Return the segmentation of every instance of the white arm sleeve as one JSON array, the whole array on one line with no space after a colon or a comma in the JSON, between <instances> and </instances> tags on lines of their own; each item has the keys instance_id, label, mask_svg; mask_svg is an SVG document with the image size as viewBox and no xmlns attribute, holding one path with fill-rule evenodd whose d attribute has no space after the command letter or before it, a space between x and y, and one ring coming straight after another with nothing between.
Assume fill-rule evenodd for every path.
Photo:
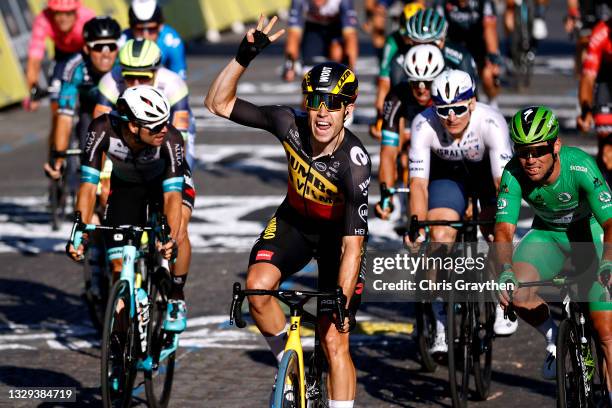
<instances>
[{"instance_id":1,"label":"white arm sleeve","mask_svg":"<svg viewBox=\"0 0 612 408\"><path fill-rule=\"evenodd\" d=\"M430 168L430 161L432 133L435 137L435 133L427 121L427 120L422 114L418 114L411 123L411 138L409 154L409 165L410 177L417 177L427 179L429 178Z\"/></svg>"},{"instance_id":2,"label":"white arm sleeve","mask_svg":"<svg viewBox=\"0 0 612 408\"><path fill-rule=\"evenodd\" d=\"M485 144L489 152L490 162L492 175L494 179L499 179L502 175L504 167L511 158L513 154L507 125L505 120L499 112L492 110L491 114L485 119Z\"/></svg>"}]
</instances>

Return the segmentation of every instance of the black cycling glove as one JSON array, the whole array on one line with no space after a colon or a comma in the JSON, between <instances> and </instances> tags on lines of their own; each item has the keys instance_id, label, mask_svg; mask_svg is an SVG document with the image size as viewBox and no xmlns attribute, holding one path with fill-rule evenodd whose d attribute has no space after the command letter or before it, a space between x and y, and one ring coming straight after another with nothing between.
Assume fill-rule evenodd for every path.
<instances>
[{"instance_id":1,"label":"black cycling glove","mask_svg":"<svg viewBox=\"0 0 612 408\"><path fill-rule=\"evenodd\" d=\"M244 37L240 45L237 53L235 58L238 63L243 67L247 68L249 64L264 48L268 46L271 42L266 34L259 30L257 30L253 33L254 41L252 43L247 40L247 36Z\"/></svg>"}]
</instances>

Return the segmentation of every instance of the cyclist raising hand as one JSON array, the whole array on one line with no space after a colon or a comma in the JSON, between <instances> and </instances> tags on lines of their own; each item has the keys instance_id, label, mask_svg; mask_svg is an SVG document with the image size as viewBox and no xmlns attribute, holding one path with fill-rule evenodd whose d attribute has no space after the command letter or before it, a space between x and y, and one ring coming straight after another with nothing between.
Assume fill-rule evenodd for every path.
<instances>
[{"instance_id":1,"label":"cyclist raising hand","mask_svg":"<svg viewBox=\"0 0 612 408\"><path fill-rule=\"evenodd\" d=\"M257 29L249 31L240 45L236 58L225 67L213 82L205 101L207 108L217 115L246 126L262 129L274 134L282 144L289 162L289 183L286 197L251 251L246 284L247 289L276 289L281 282L300 270L316 255L319 269L319 289L326 290L341 287L345 295L350 298L349 313L355 307L363 285L359 281L367 229L367 201L371 162L365 149L357 137L344 127L344 120L353 112L358 86L357 78L349 68L339 63L327 62L317 65L303 77L302 88L308 112L299 112L284 106L257 106L236 97L238 83L249 64L264 48L283 34L283 30L268 36L276 21L274 17L265 28L261 16ZM353 407L356 387L356 374L349 350L349 334L339 331L328 316L323 316L319 322L321 343L329 363L330 407ZM277 302L268 296L250 298L250 312L278 361L282 359L285 335L285 317Z\"/></svg>"}]
</instances>

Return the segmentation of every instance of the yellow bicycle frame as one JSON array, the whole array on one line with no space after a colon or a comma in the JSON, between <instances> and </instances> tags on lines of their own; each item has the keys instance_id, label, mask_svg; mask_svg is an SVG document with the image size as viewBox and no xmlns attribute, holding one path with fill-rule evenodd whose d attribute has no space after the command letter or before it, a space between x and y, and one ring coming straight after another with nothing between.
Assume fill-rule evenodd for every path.
<instances>
[{"instance_id":1,"label":"yellow bicycle frame","mask_svg":"<svg viewBox=\"0 0 612 408\"><path fill-rule=\"evenodd\" d=\"M288 337L284 351L293 350L298 354L298 363L300 382L300 397L301 395L300 407L304 408L306 407L305 390L305 378L303 352L300 334L301 324L301 316L291 316L290 322L291 322L288 332Z\"/></svg>"}]
</instances>

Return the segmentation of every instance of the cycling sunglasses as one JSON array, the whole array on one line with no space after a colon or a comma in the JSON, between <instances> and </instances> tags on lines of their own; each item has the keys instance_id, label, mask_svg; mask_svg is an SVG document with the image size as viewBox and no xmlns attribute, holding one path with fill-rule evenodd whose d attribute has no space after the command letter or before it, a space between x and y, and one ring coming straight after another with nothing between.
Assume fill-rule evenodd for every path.
<instances>
[{"instance_id":1,"label":"cycling sunglasses","mask_svg":"<svg viewBox=\"0 0 612 408\"><path fill-rule=\"evenodd\" d=\"M141 26L134 26L132 30L136 33L143 33L145 32L150 33L154 33L159 31L160 26L156 24L155 25Z\"/></svg>"},{"instance_id":2,"label":"cycling sunglasses","mask_svg":"<svg viewBox=\"0 0 612 408\"><path fill-rule=\"evenodd\" d=\"M153 73L144 72L137 75L135 75L131 73L123 75L123 78L128 81L138 81L140 84L145 83L149 83L152 79L154 75Z\"/></svg>"},{"instance_id":3,"label":"cycling sunglasses","mask_svg":"<svg viewBox=\"0 0 612 408\"><path fill-rule=\"evenodd\" d=\"M431 89L431 85L433 81L409 81L409 84L412 89Z\"/></svg>"},{"instance_id":4,"label":"cycling sunglasses","mask_svg":"<svg viewBox=\"0 0 612 408\"><path fill-rule=\"evenodd\" d=\"M466 114L469 110L469 104L462 104L460 105L440 106L436 106L435 109L438 116L444 119L448 118L452 111L456 117L461 117Z\"/></svg>"},{"instance_id":5,"label":"cycling sunglasses","mask_svg":"<svg viewBox=\"0 0 612 408\"><path fill-rule=\"evenodd\" d=\"M146 125L148 124L143 124L142 127L144 127L148 129L151 135L154 135L159 133L170 123L166 121L167 122L164 122L154 126Z\"/></svg>"},{"instance_id":6,"label":"cycling sunglasses","mask_svg":"<svg viewBox=\"0 0 612 408\"><path fill-rule=\"evenodd\" d=\"M525 159L534 158L538 158L554 152L554 144L546 144L548 145L534 146L519 146L515 145L515 154L520 158Z\"/></svg>"},{"instance_id":7,"label":"cycling sunglasses","mask_svg":"<svg viewBox=\"0 0 612 408\"><path fill-rule=\"evenodd\" d=\"M321 107L321 105L325 105L326 109L331 112L338 111L342 109L347 103L346 97L338 95L328 94L313 93L305 95L305 104L307 109L312 110L319 110Z\"/></svg>"},{"instance_id":8,"label":"cycling sunglasses","mask_svg":"<svg viewBox=\"0 0 612 408\"><path fill-rule=\"evenodd\" d=\"M91 42L87 44L87 45L90 50L97 52L102 52L106 50L108 50L108 52L113 52L117 50L119 45L115 42Z\"/></svg>"}]
</instances>

